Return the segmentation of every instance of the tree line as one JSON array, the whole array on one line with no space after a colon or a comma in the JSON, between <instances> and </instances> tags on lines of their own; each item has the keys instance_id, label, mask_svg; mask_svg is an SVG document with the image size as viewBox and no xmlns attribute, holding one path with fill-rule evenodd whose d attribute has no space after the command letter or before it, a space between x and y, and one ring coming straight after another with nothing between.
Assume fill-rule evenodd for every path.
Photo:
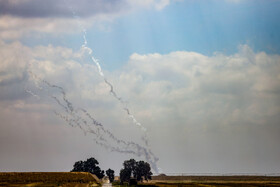
<instances>
[{"instance_id":1,"label":"tree line","mask_svg":"<svg viewBox=\"0 0 280 187\"><path fill-rule=\"evenodd\" d=\"M138 181L148 180L151 179L152 174L150 164L146 162L142 161L137 161L134 159L130 159L123 162L123 167L120 171L120 175L119 173L121 183L125 182L129 182L132 178ZM72 168L71 172L87 172L91 173L95 175L100 179L101 179L105 176L104 172L105 171L100 169L99 164L99 162L94 158L92 157L84 161L77 161L73 166L73 170ZM110 169L106 170L106 174L111 182L113 182L115 177L114 170Z\"/></svg>"}]
</instances>

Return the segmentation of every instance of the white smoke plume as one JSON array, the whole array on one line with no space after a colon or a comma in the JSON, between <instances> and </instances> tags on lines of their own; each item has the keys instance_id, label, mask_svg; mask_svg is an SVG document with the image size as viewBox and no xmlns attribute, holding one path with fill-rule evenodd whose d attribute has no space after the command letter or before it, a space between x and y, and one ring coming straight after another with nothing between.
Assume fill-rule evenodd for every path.
<instances>
[{"instance_id":1,"label":"white smoke plume","mask_svg":"<svg viewBox=\"0 0 280 187\"><path fill-rule=\"evenodd\" d=\"M126 112L129 117L130 118L131 118L133 122L136 126L140 127L141 130L145 132L146 130L146 129L141 123L137 121L133 114L132 114L127 106L125 106L126 104L123 100L114 90L114 88L112 84L108 81L103 72L100 64L98 59L96 59L93 55L93 50L89 47L88 46L87 36L87 32L85 28L81 22L79 17L74 10L74 8L65 0L64 1L66 5L67 5L69 10L71 11L74 18L76 19L77 23L77 24L81 30L83 35L83 43L81 47L83 50L87 52L89 56L92 61L97 66L99 74L102 78L105 83L110 87L110 92L112 96L120 102L123 106L123 108ZM146 135L142 137L145 139L145 142L148 142Z\"/></svg>"},{"instance_id":2,"label":"white smoke plume","mask_svg":"<svg viewBox=\"0 0 280 187\"><path fill-rule=\"evenodd\" d=\"M80 17L77 15L72 6L71 6L64 0L65 4L69 5L68 6L68 8L72 13L74 18L76 19L77 23L77 24L82 31L83 37L83 43L81 47L83 50L87 52L89 56L92 61L97 66L99 74L102 78L105 83L110 87L110 92L113 97L119 102L123 105L123 109L131 120L132 120L133 124L134 124L141 129L144 134L142 137L142 139L147 147L149 147L149 141L147 135L147 130L135 117L130 111L128 107L126 106L126 102L115 92L112 83L109 82L105 76L103 72L100 64L98 59L96 59L93 55L93 50L89 47L88 46L87 35L87 31L83 25L80 20Z\"/></svg>"},{"instance_id":3,"label":"white smoke plume","mask_svg":"<svg viewBox=\"0 0 280 187\"><path fill-rule=\"evenodd\" d=\"M76 108L68 98L65 91L62 87L52 84L45 80L40 78L35 74L31 71L29 71L30 77L34 80L35 84L39 91L43 91L47 93L48 96L54 100L57 105L61 108L63 112L54 111L54 114L66 122L70 126L79 128L86 135L88 134L92 136L95 143L110 151L125 154L129 154L140 157L143 156L147 162L151 164L152 169L158 174L158 170L157 163L158 159L147 146L143 146L136 143L132 141L127 141L117 138L112 132L108 130L89 113L86 109L80 108ZM37 98L40 96L31 91L27 90L27 92ZM50 91L58 91L59 95L52 95Z\"/></svg>"}]
</instances>

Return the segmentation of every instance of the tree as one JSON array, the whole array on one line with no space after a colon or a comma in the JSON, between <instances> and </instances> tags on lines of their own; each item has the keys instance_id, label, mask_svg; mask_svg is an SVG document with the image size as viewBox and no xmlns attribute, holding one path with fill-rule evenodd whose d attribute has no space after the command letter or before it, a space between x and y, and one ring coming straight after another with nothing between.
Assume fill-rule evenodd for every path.
<instances>
[{"instance_id":1,"label":"tree","mask_svg":"<svg viewBox=\"0 0 280 187\"><path fill-rule=\"evenodd\" d=\"M137 181L141 181L142 183L144 177L145 180L151 179L152 174L151 169L149 163L142 161L138 161L136 164L136 176L135 176L137 180Z\"/></svg>"},{"instance_id":2,"label":"tree","mask_svg":"<svg viewBox=\"0 0 280 187\"><path fill-rule=\"evenodd\" d=\"M130 180L132 173L134 178L136 175L135 171L136 165L136 161L133 159L128 160L124 161L123 166L124 168L120 170L120 179L122 183L125 182L129 182L129 180Z\"/></svg>"},{"instance_id":3,"label":"tree","mask_svg":"<svg viewBox=\"0 0 280 187\"><path fill-rule=\"evenodd\" d=\"M94 158L92 158L94 157L90 158L85 161L79 161L75 162L75 163L72 170L70 171L73 172L89 172L95 175L100 179L104 177L104 170L101 170L99 166L98 167L99 162Z\"/></svg>"},{"instance_id":4,"label":"tree","mask_svg":"<svg viewBox=\"0 0 280 187\"><path fill-rule=\"evenodd\" d=\"M106 175L108 176L111 183L114 181L114 170L113 170L109 168L110 169L106 170Z\"/></svg>"},{"instance_id":5,"label":"tree","mask_svg":"<svg viewBox=\"0 0 280 187\"><path fill-rule=\"evenodd\" d=\"M128 160L124 161L123 165L126 170L130 171L130 175L133 175L133 177L136 177L136 172L135 174L136 168L136 161L133 159Z\"/></svg>"},{"instance_id":6,"label":"tree","mask_svg":"<svg viewBox=\"0 0 280 187\"><path fill-rule=\"evenodd\" d=\"M75 162L75 163L72 170L73 172L84 171L84 162L82 161L79 161Z\"/></svg>"},{"instance_id":7,"label":"tree","mask_svg":"<svg viewBox=\"0 0 280 187\"><path fill-rule=\"evenodd\" d=\"M143 181L143 177L146 181L147 180L151 179L152 174L150 164L146 162L142 161L139 161L137 162L133 159L131 159L123 162L125 163L123 163L124 168L120 170L120 178L121 182L128 182L130 179L132 174L134 175L132 176L138 180L136 181Z\"/></svg>"},{"instance_id":8,"label":"tree","mask_svg":"<svg viewBox=\"0 0 280 187\"><path fill-rule=\"evenodd\" d=\"M120 179L121 183L125 182L129 182L131 175L131 171L127 169L121 169L120 172Z\"/></svg>"}]
</instances>

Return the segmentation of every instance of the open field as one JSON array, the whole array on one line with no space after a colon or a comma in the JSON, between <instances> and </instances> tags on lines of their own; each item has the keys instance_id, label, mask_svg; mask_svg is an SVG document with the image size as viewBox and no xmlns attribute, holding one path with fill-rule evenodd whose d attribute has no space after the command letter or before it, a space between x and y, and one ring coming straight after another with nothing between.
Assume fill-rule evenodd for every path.
<instances>
[{"instance_id":1,"label":"open field","mask_svg":"<svg viewBox=\"0 0 280 187\"><path fill-rule=\"evenodd\" d=\"M228 175L222 176L202 176L197 175L193 176L152 176L152 180L155 181L205 181L203 180L212 181L221 181L219 180L226 181L279 181L280 183L280 176L267 176L249 175L232 175L226 176Z\"/></svg>"},{"instance_id":2,"label":"open field","mask_svg":"<svg viewBox=\"0 0 280 187\"><path fill-rule=\"evenodd\" d=\"M0 186L10 186L14 187L25 186L41 186L48 187L57 186L82 187L99 186L101 185L98 178L95 176L89 173L85 172L2 172L4 173L0 173Z\"/></svg>"},{"instance_id":3,"label":"open field","mask_svg":"<svg viewBox=\"0 0 280 187\"><path fill-rule=\"evenodd\" d=\"M144 187L180 187L201 186L208 187L212 186L223 187L235 187L242 186L257 187L262 186L273 187L280 186L280 176L153 176L151 180L138 185ZM79 187L102 186L97 177L85 172L25 172L21 173L15 172L6 172L4 173L0 173L0 186L18 187L23 186L51 187L55 186L68 187ZM117 184L112 186L124 187L126 185L118 185Z\"/></svg>"},{"instance_id":4,"label":"open field","mask_svg":"<svg viewBox=\"0 0 280 187\"><path fill-rule=\"evenodd\" d=\"M177 186L179 187L200 186L211 186L226 187L230 187L235 186L233 187L242 186L256 187L261 186L280 186L280 177L278 176L153 176L151 182L150 180L147 184L146 182L145 185L150 185L162 187L173 187Z\"/></svg>"}]
</instances>

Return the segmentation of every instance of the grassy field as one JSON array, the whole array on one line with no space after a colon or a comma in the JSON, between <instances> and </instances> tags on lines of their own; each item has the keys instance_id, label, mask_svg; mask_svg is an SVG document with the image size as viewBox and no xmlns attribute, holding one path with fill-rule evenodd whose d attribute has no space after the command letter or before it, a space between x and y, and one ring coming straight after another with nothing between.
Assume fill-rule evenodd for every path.
<instances>
[{"instance_id":1,"label":"grassy field","mask_svg":"<svg viewBox=\"0 0 280 187\"><path fill-rule=\"evenodd\" d=\"M2 172L4 173L0 173L0 187L4 186L15 187L23 186L50 187L57 186L68 187L84 187L97 186L101 186L99 179L95 176L89 173L85 172Z\"/></svg>"}]
</instances>

